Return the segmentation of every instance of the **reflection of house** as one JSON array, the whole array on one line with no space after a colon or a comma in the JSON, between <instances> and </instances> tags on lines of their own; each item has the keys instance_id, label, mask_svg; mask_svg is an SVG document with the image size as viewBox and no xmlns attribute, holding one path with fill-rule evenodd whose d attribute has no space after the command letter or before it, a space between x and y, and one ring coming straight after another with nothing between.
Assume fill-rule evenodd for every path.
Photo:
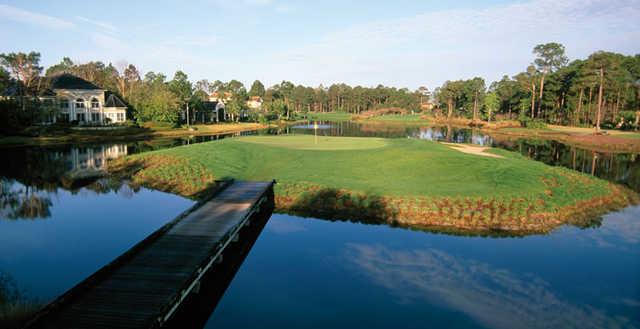
<instances>
[{"instance_id":1,"label":"reflection of house","mask_svg":"<svg viewBox=\"0 0 640 329\"><path fill-rule=\"evenodd\" d=\"M124 144L116 144L116 145L92 147L74 147L70 149L68 153L64 154L67 165L67 176L74 178L79 178L93 175L105 169L106 161L109 159L113 159L127 155L127 146Z\"/></svg>"},{"instance_id":2,"label":"reflection of house","mask_svg":"<svg viewBox=\"0 0 640 329\"><path fill-rule=\"evenodd\" d=\"M260 110L262 106L263 102L262 98L259 96L251 96L247 101L246 103L249 108L253 110Z\"/></svg>"}]
</instances>

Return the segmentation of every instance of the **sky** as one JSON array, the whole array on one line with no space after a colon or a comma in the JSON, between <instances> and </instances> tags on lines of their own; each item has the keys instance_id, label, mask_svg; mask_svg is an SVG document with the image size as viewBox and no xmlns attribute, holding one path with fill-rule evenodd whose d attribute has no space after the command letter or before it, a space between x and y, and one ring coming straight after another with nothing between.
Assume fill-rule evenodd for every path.
<instances>
[{"instance_id":1,"label":"sky","mask_svg":"<svg viewBox=\"0 0 640 329\"><path fill-rule=\"evenodd\" d=\"M248 86L257 78L268 86L286 80L310 86L327 85L338 82L366 86L384 85L414 89L423 86L433 89L445 81L480 76L491 82L524 70L534 59L532 48L539 43L558 42L563 44L570 59L585 58L594 51L605 50L631 55L640 53L640 0L550 0L434 1L430 0L360 1L327 0L322 1L284 0L114 1L0 1L0 53L36 51L42 53L41 64L46 67L57 63L66 56L79 63L97 60L118 65L133 63L141 72L156 71L172 77L176 70L184 70L192 81L203 79L228 81L236 78Z\"/></svg>"}]
</instances>

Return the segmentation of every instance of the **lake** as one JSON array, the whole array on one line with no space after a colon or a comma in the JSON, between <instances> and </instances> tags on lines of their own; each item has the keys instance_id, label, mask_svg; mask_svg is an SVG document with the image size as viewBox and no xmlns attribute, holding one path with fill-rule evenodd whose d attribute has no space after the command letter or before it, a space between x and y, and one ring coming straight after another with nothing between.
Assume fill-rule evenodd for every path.
<instances>
[{"instance_id":1,"label":"lake","mask_svg":"<svg viewBox=\"0 0 640 329\"><path fill-rule=\"evenodd\" d=\"M245 327L410 327L511 328L562 327L599 328L604 327L639 328L640 321L640 207L629 207L624 210L606 215L597 227L582 229L566 226L547 234L515 238L466 237L343 221L332 221L275 214L271 218L206 324L206 328ZM132 188L128 184L103 177L103 170L108 159L134 153L198 142L209 141L231 136L204 136L112 144L72 145L2 149L3 160L0 164L0 297L4 294L13 302L22 301L35 307L56 297L190 206L194 202L178 196L143 188ZM637 155L598 153L547 141L525 140L506 141L469 129L388 125L367 125L345 122L341 123L321 123L322 129L306 126L243 133L279 134L298 133L340 136L370 136L465 142L507 148L544 162L576 169L640 190L640 162ZM0 316L7 308L0 299Z\"/></svg>"}]
</instances>

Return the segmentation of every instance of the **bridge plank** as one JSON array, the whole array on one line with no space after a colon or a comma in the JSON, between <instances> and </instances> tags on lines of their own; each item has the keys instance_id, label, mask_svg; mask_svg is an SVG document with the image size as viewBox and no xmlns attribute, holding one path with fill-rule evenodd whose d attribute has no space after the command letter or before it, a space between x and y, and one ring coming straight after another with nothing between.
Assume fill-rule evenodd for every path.
<instances>
[{"instance_id":1,"label":"bridge plank","mask_svg":"<svg viewBox=\"0 0 640 329\"><path fill-rule=\"evenodd\" d=\"M204 265L211 256L222 247L224 241L231 239L230 233L250 214L252 208L272 187L273 183L251 182L235 182L212 199L191 212L143 249L138 251L125 262L112 269L107 277L89 287L84 288L81 294L52 306L48 312L42 314L29 326L48 328L147 328L157 325L157 318L175 303L182 291L194 278L199 268Z\"/></svg>"}]
</instances>

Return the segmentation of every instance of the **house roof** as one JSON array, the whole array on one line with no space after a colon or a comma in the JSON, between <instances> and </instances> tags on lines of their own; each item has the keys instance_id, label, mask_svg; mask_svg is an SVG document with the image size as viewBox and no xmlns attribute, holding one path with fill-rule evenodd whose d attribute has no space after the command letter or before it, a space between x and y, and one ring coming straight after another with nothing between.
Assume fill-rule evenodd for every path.
<instances>
[{"instance_id":1,"label":"house roof","mask_svg":"<svg viewBox=\"0 0 640 329\"><path fill-rule=\"evenodd\" d=\"M72 89L93 90L97 90L102 89L94 84L88 81L74 75L65 73L52 77L51 89Z\"/></svg>"},{"instance_id":2,"label":"house roof","mask_svg":"<svg viewBox=\"0 0 640 329\"><path fill-rule=\"evenodd\" d=\"M44 83L40 86L36 83L25 93L31 96L48 97L52 97L56 96L54 91L47 87L45 80L43 78ZM19 82L12 81L3 92L2 95L3 96L15 97L20 96L22 91L20 89L21 83ZM38 85L41 88L37 88Z\"/></svg>"},{"instance_id":3,"label":"house roof","mask_svg":"<svg viewBox=\"0 0 640 329\"><path fill-rule=\"evenodd\" d=\"M229 98L233 96L234 95L230 92L224 92L223 95L224 98ZM209 96L217 98L219 97L219 92L214 92Z\"/></svg>"},{"instance_id":4,"label":"house roof","mask_svg":"<svg viewBox=\"0 0 640 329\"><path fill-rule=\"evenodd\" d=\"M107 91L106 93L105 91L105 100L104 107L127 107L127 106L119 97L112 93Z\"/></svg>"}]
</instances>

